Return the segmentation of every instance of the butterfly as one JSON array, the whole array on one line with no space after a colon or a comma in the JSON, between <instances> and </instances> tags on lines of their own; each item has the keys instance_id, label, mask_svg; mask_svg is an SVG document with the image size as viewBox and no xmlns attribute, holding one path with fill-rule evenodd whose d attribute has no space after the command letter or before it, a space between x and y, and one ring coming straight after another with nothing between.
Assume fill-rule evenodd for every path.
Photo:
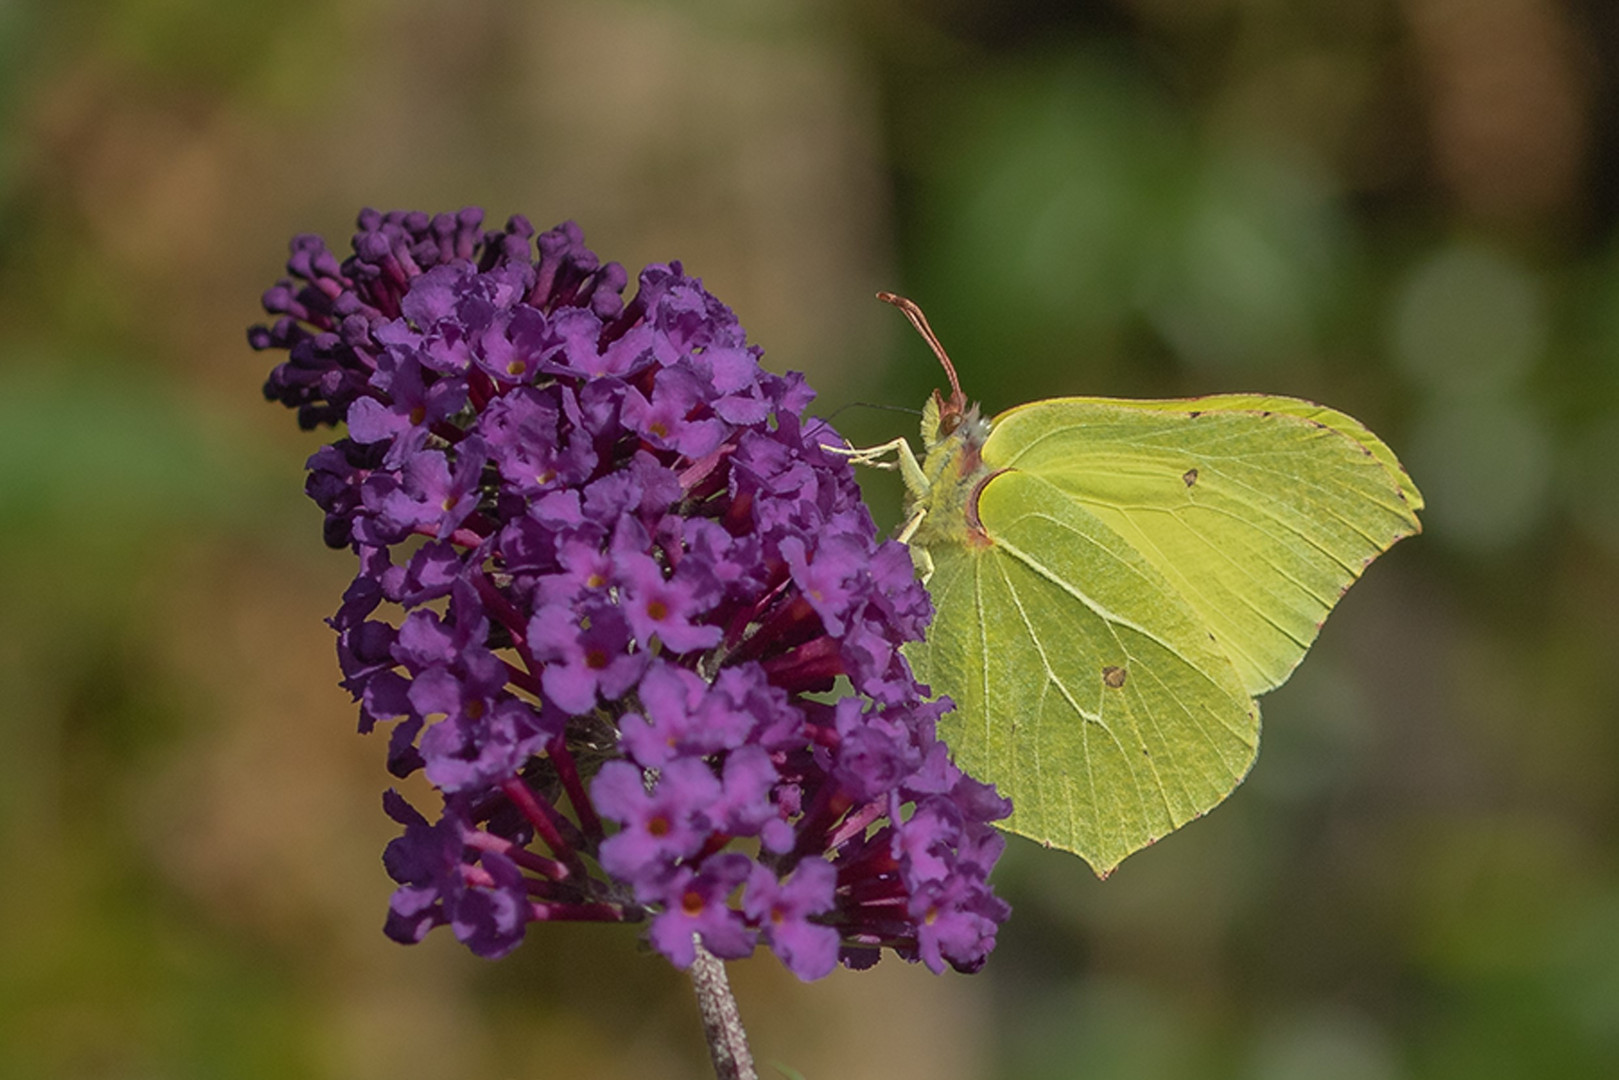
<instances>
[{"instance_id":1,"label":"butterfly","mask_svg":"<svg viewBox=\"0 0 1619 1080\"><path fill-rule=\"evenodd\" d=\"M906 521L900 532L936 609L926 639L905 649L917 677L956 706L939 724L960 768L995 785L1014 805L1005 830L1080 855L1104 878L1127 856L1215 807L1243 780L1257 756L1260 722L1256 697L1282 684L1302 659L1330 610L1376 556L1420 528L1421 495L1388 446L1347 414L1291 397L1236 393L1166 401L1073 397L1035 401L987 419L967 402L949 358L916 304L886 292L878 297L899 307L932 347L950 379L949 397L935 390L922 412L920 459L905 439L846 454L858 463L899 469L906 488Z\"/></svg>"}]
</instances>

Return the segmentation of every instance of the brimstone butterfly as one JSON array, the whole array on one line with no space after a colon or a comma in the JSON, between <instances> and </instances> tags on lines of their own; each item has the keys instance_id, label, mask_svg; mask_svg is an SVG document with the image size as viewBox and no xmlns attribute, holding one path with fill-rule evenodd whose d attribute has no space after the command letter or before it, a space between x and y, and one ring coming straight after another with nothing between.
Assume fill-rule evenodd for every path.
<instances>
[{"instance_id":1,"label":"brimstone butterfly","mask_svg":"<svg viewBox=\"0 0 1619 1080\"><path fill-rule=\"evenodd\" d=\"M1129 855L1217 805L1242 781L1257 755L1260 711L1254 698L1287 680L1340 596L1375 557L1420 527L1421 496L1390 449L1352 417L1296 398L1241 394L1174 400L1052 399L1016 407L986 421L966 402L952 365L916 305L886 292L879 297L901 308L931 345L950 378L950 397L934 393L923 411L921 462L903 439L849 454L867 465L894 454L906 486L908 520L902 532L936 608L928 637L905 651L920 680L956 703L939 728L963 770L994 784L1014 805L1004 829L1080 855L1103 877Z\"/></svg>"}]
</instances>

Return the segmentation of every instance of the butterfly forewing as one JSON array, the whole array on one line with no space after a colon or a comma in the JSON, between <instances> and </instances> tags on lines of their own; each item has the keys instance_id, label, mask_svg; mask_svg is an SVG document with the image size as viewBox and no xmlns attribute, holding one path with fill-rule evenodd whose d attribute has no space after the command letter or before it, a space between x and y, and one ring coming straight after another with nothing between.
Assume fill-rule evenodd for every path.
<instances>
[{"instance_id":1,"label":"butterfly forewing","mask_svg":"<svg viewBox=\"0 0 1619 1080\"><path fill-rule=\"evenodd\" d=\"M1063 500L1087 510L1160 573L1180 600L1192 609L1236 670L1247 693L1259 694L1282 683L1304 655L1328 612L1373 557L1415 530L1420 497L1385 445L1348 417L1297 399L1234 395L1177 401L1047 400L1012 410L997 418L982 451L986 465L1045 480Z\"/></svg>"}]
</instances>

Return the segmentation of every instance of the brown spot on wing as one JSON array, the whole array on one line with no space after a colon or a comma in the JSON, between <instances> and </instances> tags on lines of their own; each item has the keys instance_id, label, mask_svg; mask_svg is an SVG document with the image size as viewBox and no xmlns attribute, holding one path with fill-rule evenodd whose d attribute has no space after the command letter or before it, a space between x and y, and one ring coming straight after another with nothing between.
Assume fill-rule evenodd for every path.
<instances>
[{"instance_id":1,"label":"brown spot on wing","mask_svg":"<svg viewBox=\"0 0 1619 1080\"><path fill-rule=\"evenodd\" d=\"M1126 683L1127 671L1122 667L1109 665L1102 668L1102 676L1104 684L1110 688L1117 689L1122 687Z\"/></svg>"},{"instance_id":2,"label":"brown spot on wing","mask_svg":"<svg viewBox=\"0 0 1619 1080\"><path fill-rule=\"evenodd\" d=\"M1194 486L1199 476L1198 469L1194 467L1182 474L1183 483L1188 487Z\"/></svg>"}]
</instances>

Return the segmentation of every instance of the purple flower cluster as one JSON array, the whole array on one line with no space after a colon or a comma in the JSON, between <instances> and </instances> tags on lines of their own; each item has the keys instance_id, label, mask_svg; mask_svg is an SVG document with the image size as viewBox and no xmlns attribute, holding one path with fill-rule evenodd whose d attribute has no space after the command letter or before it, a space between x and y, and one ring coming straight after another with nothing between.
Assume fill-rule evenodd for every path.
<instances>
[{"instance_id":1,"label":"purple flower cluster","mask_svg":"<svg viewBox=\"0 0 1619 1080\"><path fill-rule=\"evenodd\" d=\"M478 209L449 214L362 212L351 256L340 262L314 235L293 240L287 278L263 296L276 323L249 331L252 346L289 351L264 388L309 427L346 422L348 433L310 458L308 492L324 511L327 544L353 547L361 567L333 620L345 685L359 702L361 731L393 720L387 760L396 777L422 770L444 804L433 822L391 790L384 807L404 829L383 857L397 888L385 930L409 943L441 924L484 957L510 952L533 922L564 919L647 921L651 943L679 967L693 962L695 938L721 958L745 957L762 940L802 979L875 962L884 946L935 971L981 967L1009 910L986 883L1003 841L991 825L1010 805L953 765L933 729L944 704L926 701L899 650L922 633L931 611L902 545L879 541L846 462L821 447L839 440L824 423L801 418L812 394L801 376L766 373L732 313L674 264L647 267L627 304L625 270L596 260L571 222L537 236L524 218L486 232Z\"/></svg>"}]
</instances>

